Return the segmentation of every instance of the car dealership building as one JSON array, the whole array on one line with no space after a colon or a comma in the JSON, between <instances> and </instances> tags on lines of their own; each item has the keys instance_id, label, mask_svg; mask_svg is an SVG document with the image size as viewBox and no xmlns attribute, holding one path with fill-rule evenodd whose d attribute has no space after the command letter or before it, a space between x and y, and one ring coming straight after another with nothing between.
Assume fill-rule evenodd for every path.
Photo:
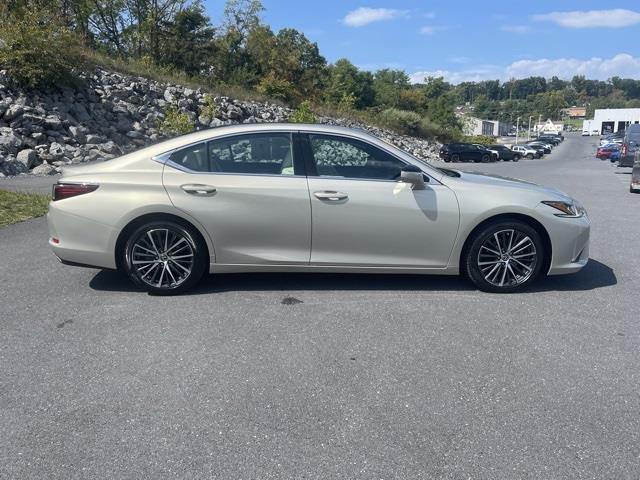
<instances>
[{"instance_id":1,"label":"car dealership building","mask_svg":"<svg viewBox=\"0 0 640 480\"><path fill-rule=\"evenodd\" d=\"M596 109L594 113L594 120L585 120L585 126L588 121L588 131L599 129L600 134L613 133L626 129L626 125L640 123L640 108L621 108L617 109Z\"/></svg>"}]
</instances>

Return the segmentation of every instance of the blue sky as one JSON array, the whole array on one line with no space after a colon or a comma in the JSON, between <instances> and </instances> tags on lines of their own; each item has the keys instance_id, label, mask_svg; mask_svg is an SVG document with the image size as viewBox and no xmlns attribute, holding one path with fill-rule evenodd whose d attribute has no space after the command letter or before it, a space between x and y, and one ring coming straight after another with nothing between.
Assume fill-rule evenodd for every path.
<instances>
[{"instance_id":1,"label":"blue sky","mask_svg":"<svg viewBox=\"0 0 640 480\"><path fill-rule=\"evenodd\" d=\"M583 74L589 78L606 79L616 75L640 79L640 1L581 0L489 1L456 0L452 1L406 0L355 1L349 0L262 0L266 10L262 18L275 30L286 27L296 28L318 44L321 52L330 63L344 56L361 68L371 70L388 67L404 69L417 82L427 75L439 75L454 83L469 80L521 78L532 75L571 77L576 74ZM225 0L205 0L207 11L214 23L219 23Z\"/></svg>"}]
</instances>

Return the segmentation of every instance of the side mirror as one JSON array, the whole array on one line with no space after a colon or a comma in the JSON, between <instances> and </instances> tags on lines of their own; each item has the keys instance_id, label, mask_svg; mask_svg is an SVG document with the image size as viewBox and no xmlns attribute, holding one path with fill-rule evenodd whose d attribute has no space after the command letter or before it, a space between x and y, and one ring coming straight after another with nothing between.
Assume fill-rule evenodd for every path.
<instances>
[{"instance_id":1,"label":"side mirror","mask_svg":"<svg viewBox=\"0 0 640 480\"><path fill-rule=\"evenodd\" d=\"M401 171L401 176L400 178L402 182L410 184L413 190L421 190L426 188L426 181L428 181L428 176L426 179L421 169L414 165L408 165L403 167Z\"/></svg>"}]
</instances>

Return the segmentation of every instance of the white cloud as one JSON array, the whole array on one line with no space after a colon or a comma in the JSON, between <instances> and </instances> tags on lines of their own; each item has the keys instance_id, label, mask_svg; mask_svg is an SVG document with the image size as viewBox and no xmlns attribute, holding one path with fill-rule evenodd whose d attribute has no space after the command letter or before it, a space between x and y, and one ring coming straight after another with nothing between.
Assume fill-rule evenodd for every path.
<instances>
[{"instance_id":1,"label":"white cloud","mask_svg":"<svg viewBox=\"0 0 640 480\"><path fill-rule=\"evenodd\" d=\"M516 33L520 34L527 33L531 31L531 27L527 25L506 25L501 27L501 30L512 33Z\"/></svg>"},{"instance_id":2,"label":"white cloud","mask_svg":"<svg viewBox=\"0 0 640 480\"><path fill-rule=\"evenodd\" d=\"M420 33L426 35L432 35L435 33L436 29L436 27L430 26L425 26L420 29Z\"/></svg>"},{"instance_id":3,"label":"white cloud","mask_svg":"<svg viewBox=\"0 0 640 480\"><path fill-rule=\"evenodd\" d=\"M621 53L606 59L595 57L588 59L563 58L555 59L520 60L507 66L487 65L482 65L458 71L447 70L425 71L416 72L410 76L412 83L420 83L428 76L441 76L451 83L456 84L465 81L475 81L499 79L504 81L510 78L525 78L531 76L541 76L547 78L554 76L564 79L570 79L575 75L583 75L590 79L606 80L614 76L626 78L640 78L640 57L634 57L629 54Z\"/></svg>"},{"instance_id":4,"label":"white cloud","mask_svg":"<svg viewBox=\"0 0 640 480\"><path fill-rule=\"evenodd\" d=\"M543 76L548 78L555 75L561 78L570 78L576 75L583 75L587 78L605 80L613 76L617 76L629 78L637 78L640 74L640 58L620 53L609 59L595 57L585 60L573 59L573 58L527 60L523 60L512 63L507 69L507 75L519 78L535 75Z\"/></svg>"},{"instance_id":5,"label":"white cloud","mask_svg":"<svg viewBox=\"0 0 640 480\"><path fill-rule=\"evenodd\" d=\"M427 12L423 14L423 16L424 18L431 19L435 18L436 15L435 12Z\"/></svg>"},{"instance_id":6,"label":"white cloud","mask_svg":"<svg viewBox=\"0 0 640 480\"><path fill-rule=\"evenodd\" d=\"M342 22L347 25L353 27L360 27L375 22L391 20L398 17L402 16L406 13L400 10L384 8L375 8L361 7L350 12L343 18Z\"/></svg>"},{"instance_id":7,"label":"white cloud","mask_svg":"<svg viewBox=\"0 0 640 480\"><path fill-rule=\"evenodd\" d=\"M553 12L546 14L534 15L532 18L537 21L549 21L568 28L601 28L605 27L612 28L621 28L640 23L640 12L637 12L625 9L613 9L609 10L572 11L564 12Z\"/></svg>"}]
</instances>

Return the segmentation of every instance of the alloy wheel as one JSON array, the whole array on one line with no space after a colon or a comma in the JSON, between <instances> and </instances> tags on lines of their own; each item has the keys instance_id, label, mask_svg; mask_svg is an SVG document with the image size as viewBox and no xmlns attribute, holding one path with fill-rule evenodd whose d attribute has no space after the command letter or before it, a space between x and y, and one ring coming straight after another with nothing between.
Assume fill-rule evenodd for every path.
<instances>
[{"instance_id":1,"label":"alloy wheel","mask_svg":"<svg viewBox=\"0 0 640 480\"><path fill-rule=\"evenodd\" d=\"M131 264L140 280L149 286L159 289L174 289L186 281L192 273L194 265L194 257L195 253L191 239L179 232L168 228L156 228L147 230L137 238L131 249Z\"/></svg>"},{"instance_id":2,"label":"alloy wheel","mask_svg":"<svg viewBox=\"0 0 640 480\"><path fill-rule=\"evenodd\" d=\"M528 280L535 270L538 260L538 254L533 240L526 234L516 229L503 229L495 232L484 240L478 252L477 259L477 265L486 282L497 287L507 287L520 285Z\"/></svg>"}]
</instances>

